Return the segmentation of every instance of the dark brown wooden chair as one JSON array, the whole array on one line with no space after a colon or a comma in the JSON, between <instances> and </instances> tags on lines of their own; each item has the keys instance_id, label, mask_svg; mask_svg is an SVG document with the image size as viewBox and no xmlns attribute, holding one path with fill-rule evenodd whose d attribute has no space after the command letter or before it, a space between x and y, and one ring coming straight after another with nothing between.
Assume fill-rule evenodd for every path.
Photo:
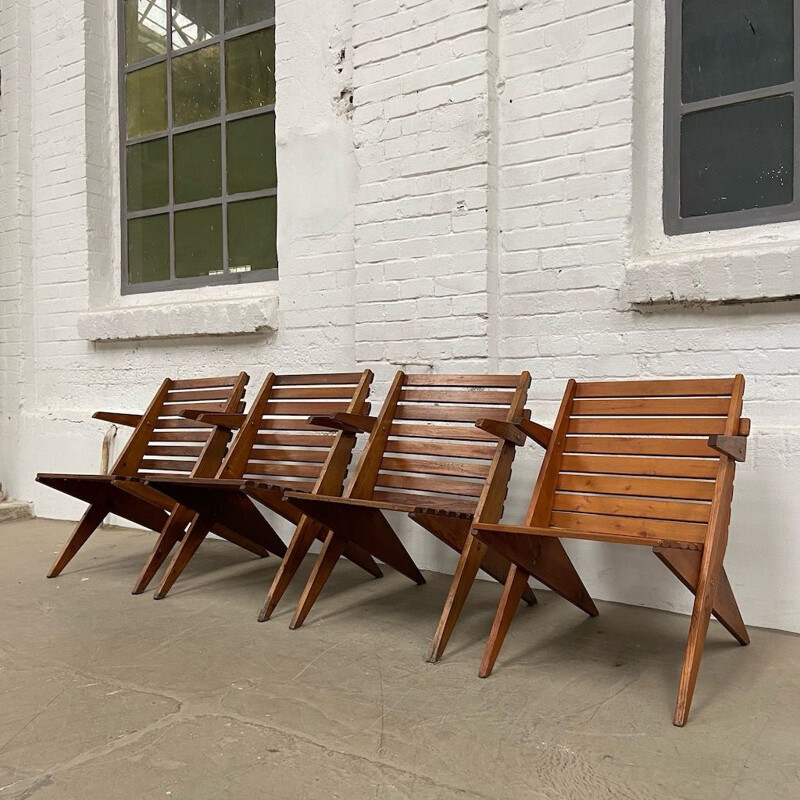
<instances>
[{"instance_id":1,"label":"dark brown wooden chair","mask_svg":"<svg viewBox=\"0 0 800 800\"><path fill-rule=\"evenodd\" d=\"M441 656L479 568L503 583L509 563L468 534L473 520L497 522L501 517L516 445L525 439L510 423L524 418L530 375L459 376L451 375L408 375L398 372L377 419L359 419L344 415L312 420L318 424L341 429L370 431L368 442L344 497L286 493L290 503L331 529L300 600L291 627L301 626L345 547L355 543L417 583L424 584L424 578L382 512L401 511L460 554L460 560L429 655L432 662ZM486 431L475 427L477 418L487 418ZM536 601L529 588L525 598L530 604ZM275 605L269 600L265 612Z\"/></svg>"},{"instance_id":2,"label":"dark brown wooden chair","mask_svg":"<svg viewBox=\"0 0 800 800\"><path fill-rule=\"evenodd\" d=\"M576 573L567 565L561 537L651 546L656 556L696 595L673 723L681 727L687 720L709 622L712 613L742 646L750 642L723 565L729 527L736 461L744 461L750 421L741 418L744 378L740 374L731 379L609 382L569 382L553 430L525 422L519 426L547 450L523 526L477 523L473 530L476 538L504 554L515 565L509 574L480 669L482 678L490 674L509 626L522 590L531 575L591 615L598 613Z\"/></svg>"},{"instance_id":3,"label":"dark brown wooden chair","mask_svg":"<svg viewBox=\"0 0 800 800\"><path fill-rule=\"evenodd\" d=\"M244 408L243 395L249 378L245 372L238 376L164 381L145 412L141 415L111 412L96 412L93 417L118 425L133 427L133 432L108 475L55 474L39 473L37 481L90 504L47 576L52 578L60 574L109 513L156 531L169 531L171 535L181 537L194 515L186 509L179 508L172 499L150 487L127 479L148 474L205 476L216 474L230 440L229 430L187 420L180 415L185 410L239 412ZM220 530L219 533L239 539L234 532ZM267 555L261 548L256 548L257 555Z\"/></svg>"},{"instance_id":4,"label":"dark brown wooden chair","mask_svg":"<svg viewBox=\"0 0 800 800\"><path fill-rule=\"evenodd\" d=\"M151 477L146 485L174 499L197 514L165 574L154 598L164 598L215 524L234 529L253 544L284 557L272 586L275 602L288 585L314 540L325 538L325 528L282 499L285 491L340 493L356 439L355 431L325 432L307 422L309 415L342 413L358 417L369 413L368 397L374 374L368 370L361 373L290 375L269 374L247 415L186 413L217 425L222 429L239 431L214 478ZM138 581L135 591L140 593L147 586L177 540L173 532L164 531ZM297 526L288 548L258 509L258 502ZM343 554L375 577L381 577L381 571L369 554L354 544Z\"/></svg>"}]
</instances>

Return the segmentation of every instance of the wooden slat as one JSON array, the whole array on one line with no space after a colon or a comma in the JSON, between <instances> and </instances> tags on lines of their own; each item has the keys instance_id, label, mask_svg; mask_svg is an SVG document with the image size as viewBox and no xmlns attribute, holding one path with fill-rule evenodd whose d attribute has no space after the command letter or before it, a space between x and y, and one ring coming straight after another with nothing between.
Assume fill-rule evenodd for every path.
<instances>
[{"instance_id":1,"label":"wooden slat","mask_svg":"<svg viewBox=\"0 0 800 800\"><path fill-rule=\"evenodd\" d=\"M656 540L667 540L679 542L703 543L707 532L707 525L698 523L678 522L671 522L623 517L573 513L553 511L550 523L552 527L579 532L612 535L622 538L633 537Z\"/></svg>"},{"instance_id":2,"label":"wooden slat","mask_svg":"<svg viewBox=\"0 0 800 800\"><path fill-rule=\"evenodd\" d=\"M689 379L687 380L655 380L633 381L579 382L576 387L575 398L600 397L689 397L714 396L730 396L733 388L733 379Z\"/></svg>"},{"instance_id":3,"label":"wooden slat","mask_svg":"<svg viewBox=\"0 0 800 800\"><path fill-rule=\"evenodd\" d=\"M497 438L477 427L465 426L421 425L415 424L392 424L389 435L399 437L412 437L438 440L442 439L490 442L497 445Z\"/></svg>"},{"instance_id":4,"label":"wooden slat","mask_svg":"<svg viewBox=\"0 0 800 800\"><path fill-rule=\"evenodd\" d=\"M206 443L209 434L213 429L204 427L202 430L188 431L159 430L154 432L150 437L150 442L166 441L175 442L177 441L184 442Z\"/></svg>"},{"instance_id":5,"label":"wooden slat","mask_svg":"<svg viewBox=\"0 0 800 800\"><path fill-rule=\"evenodd\" d=\"M313 491L315 484L313 481L293 480L286 478L279 477L275 478L257 474L252 474L247 470L244 475L244 479L277 486L288 490L297 491L309 492Z\"/></svg>"},{"instance_id":6,"label":"wooden slat","mask_svg":"<svg viewBox=\"0 0 800 800\"><path fill-rule=\"evenodd\" d=\"M164 429L195 429L207 437L214 429L212 426L204 425L193 420L177 417L159 417L154 426L155 430Z\"/></svg>"},{"instance_id":7,"label":"wooden slat","mask_svg":"<svg viewBox=\"0 0 800 800\"><path fill-rule=\"evenodd\" d=\"M665 398L575 399L573 403L572 416L693 416L726 417L730 406L730 398L705 397L701 398Z\"/></svg>"},{"instance_id":8,"label":"wooden slat","mask_svg":"<svg viewBox=\"0 0 800 800\"><path fill-rule=\"evenodd\" d=\"M716 461L696 459L630 457L618 456L564 455L560 465L560 472L580 472L598 474L622 474L638 476L650 476L692 478L714 478L717 473L718 465Z\"/></svg>"},{"instance_id":9,"label":"wooden slat","mask_svg":"<svg viewBox=\"0 0 800 800\"><path fill-rule=\"evenodd\" d=\"M203 450L203 446L199 445L189 446L165 446L149 445L145 451L146 455L151 455L159 457L168 456L182 456L199 457Z\"/></svg>"},{"instance_id":10,"label":"wooden slat","mask_svg":"<svg viewBox=\"0 0 800 800\"><path fill-rule=\"evenodd\" d=\"M141 470L164 470L178 472L191 472L195 465L196 461L180 460L163 460L151 458L143 458L140 467Z\"/></svg>"},{"instance_id":11,"label":"wooden slat","mask_svg":"<svg viewBox=\"0 0 800 800\"><path fill-rule=\"evenodd\" d=\"M308 416L317 414L320 415L330 414L347 411L349 404L348 402L334 401L327 402L323 401L294 402L290 401L278 401L267 403L264 409L264 415L289 415Z\"/></svg>"},{"instance_id":12,"label":"wooden slat","mask_svg":"<svg viewBox=\"0 0 800 800\"><path fill-rule=\"evenodd\" d=\"M416 389L404 389L401 393L401 402L439 403L478 404L497 404L509 406L515 394L510 391L476 390L455 388L451 389Z\"/></svg>"},{"instance_id":13,"label":"wooden slat","mask_svg":"<svg viewBox=\"0 0 800 800\"><path fill-rule=\"evenodd\" d=\"M170 404L162 407L161 415L173 415L177 416L186 411L213 412L222 412L226 410L227 406L227 402L212 402L204 403L195 402L187 404Z\"/></svg>"},{"instance_id":14,"label":"wooden slat","mask_svg":"<svg viewBox=\"0 0 800 800\"><path fill-rule=\"evenodd\" d=\"M274 382L274 386L294 386L298 385L303 386L341 384L358 384L363 376L359 371L355 373L334 373L312 374L304 375L300 374L284 375L276 375Z\"/></svg>"},{"instance_id":15,"label":"wooden slat","mask_svg":"<svg viewBox=\"0 0 800 800\"><path fill-rule=\"evenodd\" d=\"M719 458L719 453L709 447L706 440L682 438L656 438L619 436L615 437L603 437L599 436L577 437L567 437L564 453L580 453L638 455L674 456L710 458Z\"/></svg>"},{"instance_id":16,"label":"wooden slat","mask_svg":"<svg viewBox=\"0 0 800 800\"><path fill-rule=\"evenodd\" d=\"M354 391L354 386L341 385L343 386L320 386L304 387L298 386L276 387L272 390L271 397L280 400L289 400L312 399L318 400L329 399L344 399L349 400L353 397Z\"/></svg>"},{"instance_id":17,"label":"wooden slat","mask_svg":"<svg viewBox=\"0 0 800 800\"><path fill-rule=\"evenodd\" d=\"M321 467L315 464L294 464L262 462L250 460L245 471L249 474L258 475L289 477L305 477L316 478L319 474Z\"/></svg>"},{"instance_id":18,"label":"wooden slat","mask_svg":"<svg viewBox=\"0 0 800 800\"><path fill-rule=\"evenodd\" d=\"M465 498L454 498L432 495L425 495L410 493L393 492L382 490L376 490L373 495L373 499L382 502L394 503L401 507L411 509L419 507L449 511L464 514L473 514L477 504L476 500Z\"/></svg>"},{"instance_id":19,"label":"wooden slat","mask_svg":"<svg viewBox=\"0 0 800 800\"><path fill-rule=\"evenodd\" d=\"M694 503L676 500L636 499L604 495L588 495L555 493L553 511L576 512L594 514L664 520L707 523L709 518L710 510L710 503Z\"/></svg>"},{"instance_id":20,"label":"wooden slat","mask_svg":"<svg viewBox=\"0 0 800 800\"><path fill-rule=\"evenodd\" d=\"M208 388L233 387L239 379L239 375L234 376L229 376L193 379L177 380L170 381L170 390L179 389L191 389Z\"/></svg>"},{"instance_id":21,"label":"wooden slat","mask_svg":"<svg viewBox=\"0 0 800 800\"><path fill-rule=\"evenodd\" d=\"M406 439L389 439L386 445L385 452L390 453L396 453L464 458L491 461L496 451L496 446L489 446L478 443L472 444L460 444L443 441Z\"/></svg>"},{"instance_id":22,"label":"wooden slat","mask_svg":"<svg viewBox=\"0 0 800 800\"><path fill-rule=\"evenodd\" d=\"M516 388L519 384L521 379L520 375L456 375L434 374L406 374L405 386L454 386L500 388Z\"/></svg>"},{"instance_id":23,"label":"wooden slat","mask_svg":"<svg viewBox=\"0 0 800 800\"><path fill-rule=\"evenodd\" d=\"M300 434L268 432L266 433L259 433L255 438L255 443L261 445L289 447L322 447L327 448L334 444L336 438L336 434L324 433L322 432L314 434Z\"/></svg>"},{"instance_id":24,"label":"wooden slat","mask_svg":"<svg viewBox=\"0 0 800 800\"><path fill-rule=\"evenodd\" d=\"M417 404L407 404L398 406L395 415L395 419L402 420L422 420L456 422L474 422L480 418L504 420L508 417L508 410L495 407L485 407L481 406L461 407L448 405L432 406Z\"/></svg>"},{"instance_id":25,"label":"wooden slat","mask_svg":"<svg viewBox=\"0 0 800 800\"><path fill-rule=\"evenodd\" d=\"M556 487L558 491L586 492L602 494L668 498L694 500L711 500L714 495L715 481L682 479L619 477L587 474L575 475L562 473L558 477Z\"/></svg>"},{"instance_id":26,"label":"wooden slat","mask_svg":"<svg viewBox=\"0 0 800 800\"><path fill-rule=\"evenodd\" d=\"M489 468L488 464L465 462L451 462L429 459L384 457L381 463L381 470L430 475L444 475L458 477L465 477L486 478Z\"/></svg>"},{"instance_id":27,"label":"wooden slat","mask_svg":"<svg viewBox=\"0 0 800 800\"><path fill-rule=\"evenodd\" d=\"M171 391L169 392L165 401L166 404L177 403L185 403L195 401L227 401L231 395L231 390L222 388L220 389L205 390Z\"/></svg>"},{"instance_id":28,"label":"wooden slat","mask_svg":"<svg viewBox=\"0 0 800 800\"><path fill-rule=\"evenodd\" d=\"M715 434L723 434L725 430L725 419L703 418L685 418L681 419L663 418L591 418L579 417L570 419L568 430L568 434L605 434L674 436L707 436Z\"/></svg>"},{"instance_id":29,"label":"wooden slat","mask_svg":"<svg viewBox=\"0 0 800 800\"><path fill-rule=\"evenodd\" d=\"M288 450L284 449L265 448L256 445L251 451L249 461L274 461L297 462L324 463L328 456L327 450L297 449Z\"/></svg>"},{"instance_id":30,"label":"wooden slat","mask_svg":"<svg viewBox=\"0 0 800 800\"><path fill-rule=\"evenodd\" d=\"M320 431L319 427L309 424L305 418L295 417L297 418L270 418L262 419L259 424L259 431L268 431L272 430L287 431Z\"/></svg>"},{"instance_id":31,"label":"wooden slat","mask_svg":"<svg viewBox=\"0 0 800 800\"><path fill-rule=\"evenodd\" d=\"M484 482L472 482L443 478L419 477L407 475L399 475L380 472L377 478L376 485L393 488L398 488L435 493L442 493L467 496L468 497L479 497L483 490Z\"/></svg>"}]
</instances>

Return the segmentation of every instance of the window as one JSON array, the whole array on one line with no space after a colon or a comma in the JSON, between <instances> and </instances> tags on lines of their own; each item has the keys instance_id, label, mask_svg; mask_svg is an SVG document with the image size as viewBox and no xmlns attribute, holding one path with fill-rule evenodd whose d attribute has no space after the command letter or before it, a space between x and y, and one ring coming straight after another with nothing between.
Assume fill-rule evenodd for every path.
<instances>
[{"instance_id":1,"label":"window","mask_svg":"<svg viewBox=\"0 0 800 800\"><path fill-rule=\"evenodd\" d=\"M800 218L800 159L794 157L798 142L800 98L795 98L799 62L795 40L800 0L667 0L664 157L664 222L667 235L738 227Z\"/></svg>"},{"instance_id":2,"label":"window","mask_svg":"<svg viewBox=\"0 0 800 800\"><path fill-rule=\"evenodd\" d=\"M276 229L277 185L275 151L274 0L120 0L120 70L121 160L123 225L122 292L150 291L258 280L277 277Z\"/></svg>"}]
</instances>

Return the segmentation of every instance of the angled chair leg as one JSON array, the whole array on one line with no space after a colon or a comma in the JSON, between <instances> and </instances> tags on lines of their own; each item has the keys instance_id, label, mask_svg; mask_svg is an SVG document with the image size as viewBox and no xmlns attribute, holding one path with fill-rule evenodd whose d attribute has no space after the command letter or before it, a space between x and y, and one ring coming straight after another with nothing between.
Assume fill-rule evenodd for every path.
<instances>
[{"instance_id":1,"label":"angled chair leg","mask_svg":"<svg viewBox=\"0 0 800 800\"><path fill-rule=\"evenodd\" d=\"M187 521L177 507L172 513L159 538L140 574L131 594L137 595L143 593L170 553L175 544L181 540L186 526Z\"/></svg>"},{"instance_id":2,"label":"angled chair leg","mask_svg":"<svg viewBox=\"0 0 800 800\"><path fill-rule=\"evenodd\" d=\"M486 646L479 672L479 677L484 678L490 675L510 625L530 576L527 572L512 563L509 573Z\"/></svg>"},{"instance_id":3,"label":"angled chair leg","mask_svg":"<svg viewBox=\"0 0 800 800\"><path fill-rule=\"evenodd\" d=\"M168 593L207 535L210 530L210 525L198 516L187 531L153 599L163 599Z\"/></svg>"},{"instance_id":4,"label":"angled chair leg","mask_svg":"<svg viewBox=\"0 0 800 800\"><path fill-rule=\"evenodd\" d=\"M334 567L346 548L347 539L332 532L328 535L301 596L293 619L290 625L291 629L299 628L305 620L320 592L327 581Z\"/></svg>"},{"instance_id":5,"label":"angled chair leg","mask_svg":"<svg viewBox=\"0 0 800 800\"><path fill-rule=\"evenodd\" d=\"M439 660L442 656L479 569L488 550L487 546L474 537L469 536L463 549L449 591L426 661L433 663Z\"/></svg>"},{"instance_id":6,"label":"angled chair leg","mask_svg":"<svg viewBox=\"0 0 800 800\"><path fill-rule=\"evenodd\" d=\"M50 578L57 577L91 536L109 512L109 508L104 504L93 504L88 508L79 522L69 540L62 550L46 577Z\"/></svg>"}]
</instances>

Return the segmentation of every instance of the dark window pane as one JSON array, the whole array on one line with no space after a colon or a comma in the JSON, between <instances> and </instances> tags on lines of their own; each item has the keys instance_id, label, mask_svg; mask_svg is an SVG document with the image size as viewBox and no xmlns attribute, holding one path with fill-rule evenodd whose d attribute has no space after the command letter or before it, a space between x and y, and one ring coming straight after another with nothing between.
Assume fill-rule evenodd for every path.
<instances>
[{"instance_id":1,"label":"dark window pane","mask_svg":"<svg viewBox=\"0 0 800 800\"><path fill-rule=\"evenodd\" d=\"M222 226L222 210L220 205L204 208L175 212L175 270L177 278L186 277L203 276L221 273L223 269Z\"/></svg>"},{"instance_id":2,"label":"dark window pane","mask_svg":"<svg viewBox=\"0 0 800 800\"><path fill-rule=\"evenodd\" d=\"M724 96L748 90L772 86L793 80L794 64L793 0L683 0L682 15L682 97L684 102Z\"/></svg>"},{"instance_id":3,"label":"dark window pane","mask_svg":"<svg viewBox=\"0 0 800 800\"><path fill-rule=\"evenodd\" d=\"M788 204L793 200L794 155L793 150L793 99L791 94L688 114L682 118L681 125L680 201L682 217L687 217Z\"/></svg>"},{"instance_id":4,"label":"dark window pane","mask_svg":"<svg viewBox=\"0 0 800 800\"><path fill-rule=\"evenodd\" d=\"M130 283L135 284L156 281L168 280L170 276L169 231L169 214L158 215L158 216L133 219L128 221L128 278Z\"/></svg>"},{"instance_id":5,"label":"dark window pane","mask_svg":"<svg viewBox=\"0 0 800 800\"><path fill-rule=\"evenodd\" d=\"M220 33L219 6L219 0L173 0L172 37L172 45L174 49L180 49L212 38Z\"/></svg>"},{"instance_id":6,"label":"dark window pane","mask_svg":"<svg viewBox=\"0 0 800 800\"><path fill-rule=\"evenodd\" d=\"M173 86L173 125L177 127L216 117L220 115L220 74L219 45L212 45L173 59L172 64Z\"/></svg>"},{"instance_id":7,"label":"dark window pane","mask_svg":"<svg viewBox=\"0 0 800 800\"><path fill-rule=\"evenodd\" d=\"M125 0L125 35L126 65L131 65L152 57L166 54L166 8L167 0Z\"/></svg>"},{"instance_id":8,"label":"dark window pane","mask_svg":"<svg viewBox=\"0 0 800 800\"><path fill-rule=\"evenodd\" d=\"M226 87L228 112L236 112L261 107L275 102L274 54L275 46L274 29L272 27L228 41L226 45Z\"/></svg>"},{"instance_id":9,"label":"dark window pane","mask_svg":"<svg viewBox=\"0 0 800 800\"><path fill-rule=\"evenodd\" d=\"M275 119L273 114L264 114L227 123L227 152L228 192L232 194L277 187L275 147Z\"/></svg>"},{"instance_id":10,"label":"dark window pane","mask_svg":"<svg viewBox=\"0 0 800 800\"><path fill-rule=\"evenodd\" d=\"M275 0L225 0L225 26L228 31L274 18L275 14Z\"/></svg>"},{"instance_id":11,"label":"dark window pane","mask_svg":"<svg viewBox=\"0 0 800 800\"><path fill-rule=\"evenodd\" d=\"M234 203L228 205L228 233L229 269L233 272L246 272L273 268L277 267L276 237L277 215L277 202L275 197L264 198Z\"/></svg>"},{"instance_id":12,"label":"dark window pane","mask_svg":"<svg viewBox=\"0 0 800 800\"><path fill-rule=\"evenodd\" d=\"M128 211L135 211L166 206L169 201L168 170L168 152L167 139L163 138L127 147L126 154L127 205Z\"/></svg>"},{"instance_id":13,"label":"dark window pane","mask_svg":"<svg viewBox=\"0 0 800 800\"><path fill-rule=\"evenodd\" d=\"M156 133L166 129L167 117L166 63L160 63L126 74L126 109L127 135L129 139Z\"/></svg>"},{"instance_id":14,"label":"dark window pane","mask_svg":"<svg viewBox=\"0 0 800 800\"><path fill-rule=\"evenodd\" d=\"M221 138L220 125L214 126L176 135L174 139L174 194L176 203L184 203L220 196L222 191L221 174Z\"/></svg>"}]
</instances>

